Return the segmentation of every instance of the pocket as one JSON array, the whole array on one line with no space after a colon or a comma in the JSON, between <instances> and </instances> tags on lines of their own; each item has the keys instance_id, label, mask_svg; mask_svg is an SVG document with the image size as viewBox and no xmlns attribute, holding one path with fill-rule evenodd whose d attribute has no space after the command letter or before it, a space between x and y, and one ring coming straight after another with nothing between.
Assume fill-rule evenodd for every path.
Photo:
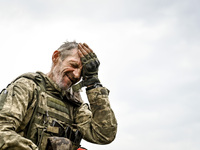
<instances>
[{"instance_id":1,"label":"pocket","mask_svg":"<svg viewBox=\"0 0 200 150\"><path fill-rule=\"evenodd\" d=\"M39 149L44 150L45 149L47 144L47 140L51 135L50 134L45 132L45 129L38 128L38 144L37 144L39 148Z\"/></svg>"},{"instance_id":2,"label":"pocket","mask_svg":"<svg viewBox=\"0 0 200 150\"><path fill-rule=\"evenodd\" d=\"M66 138L62 137L58 137L54 136L55 137L49 137L48 140L47 145L47 149L56 150L72 150L72 144L70 140Z\"/></svg>"}]
</instances>

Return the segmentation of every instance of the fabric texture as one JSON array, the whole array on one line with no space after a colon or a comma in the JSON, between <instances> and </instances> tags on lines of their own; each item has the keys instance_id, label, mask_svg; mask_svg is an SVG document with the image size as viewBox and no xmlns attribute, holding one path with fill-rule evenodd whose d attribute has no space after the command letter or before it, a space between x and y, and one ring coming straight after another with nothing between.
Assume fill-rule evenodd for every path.
<instances>
[{"instance_id":1,"label":"fabric texture","mask_svg":"<svg viewBox=\"0 0 200 150\"><path fill-rule=\"evenodd\" d=\"M117 129L117 122L114 114L110 106L108 97L109 91L104 87L100 87L87 91L87 94L90 105L83 103L79 93L73 93L70 88L69 91L63 91L50 79L43 73L39 72L45 82L45 91L39 92L41 89L38 87L37 83L30 79L23 77L19 78L10 84L0 95L0 102L2 101L0 112L0 149L21 150L38 150L38 144L41 144L41 150L45 149L47 143L47 139L53 134L59 134L58 129L62 128L64 129L69 126L74 131L79 130L82 134L84 139L92 143L107 144L113 141L116 135ZM38 93L39 93L39 99L37 113L33 116L29 115L34 112L35 107L38 97ZM52 127L52 123L56 120L58 122L59 126ZM30 128L30 121L34 116L34 124ZM30 135L26 135L29 129L31 129ZM42 139L38 139L37 135L42 135ZM71 149L78 149L75 147ZM30 73L34 75L36 73Z\"/></svg>"}]
</instances>

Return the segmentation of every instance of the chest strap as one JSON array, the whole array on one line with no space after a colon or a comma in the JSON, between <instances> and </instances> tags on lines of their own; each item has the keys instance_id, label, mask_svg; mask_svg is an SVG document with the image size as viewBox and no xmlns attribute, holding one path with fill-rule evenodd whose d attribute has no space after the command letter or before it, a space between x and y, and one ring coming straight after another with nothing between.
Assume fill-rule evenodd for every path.
<instances>
[{"instance_id":1,"label":"chest strap","mask_svg":"<svg viewBox=\"0 0 200 150\"><path fill-rule=\"evenodd\" d=\"M53 118L57 118L57 119L66 123L70 125L74 124L72 123L74 122L69 119L65 118L65 116L60 115L51 111L48 111L48 115ZM40 114L46 115L46 112L43 108L39 107L38 106L37 112L42 113Z\"/></svg>"}]
</instances>

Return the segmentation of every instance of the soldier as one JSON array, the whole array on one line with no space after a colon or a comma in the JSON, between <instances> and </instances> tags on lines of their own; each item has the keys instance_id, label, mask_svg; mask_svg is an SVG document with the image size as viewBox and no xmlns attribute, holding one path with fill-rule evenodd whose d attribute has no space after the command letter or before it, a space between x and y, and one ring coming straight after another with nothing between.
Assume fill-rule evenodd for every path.
<instances>
[{"instance_id":1,"label":"soldier","mask_svg":"<svg viewBox=\"0 0 200 150\"><path fill-rule=\"evenodd\" d=\"M74 42L66 42L53 53L52 60L52 66L50 72L46 74L40 72L23 74L17 78L7 86L7 88L3 89L0 95L0 149L19 150L43 150L47 149L60 150L77 150L80 146L80 142L82 138L90 142L100 144L107 144L113 141L116 135L117 129L117 122L114 114L110 106L108 96L109 90L102 86L98 77L98 69L100 64L94 52L90 49L88 45ZM82 101L79 90L85 86L88 99L90 106Z\"/></svg>"}]
</instances>

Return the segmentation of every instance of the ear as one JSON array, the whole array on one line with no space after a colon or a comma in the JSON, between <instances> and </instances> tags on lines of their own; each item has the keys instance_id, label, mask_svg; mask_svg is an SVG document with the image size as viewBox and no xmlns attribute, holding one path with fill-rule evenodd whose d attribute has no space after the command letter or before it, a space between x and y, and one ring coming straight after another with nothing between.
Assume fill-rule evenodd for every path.
<instances>
[{"instance_id":1,"label":"ear","mask_svg":"<svg viewBox=\"0 0 200 150\"><path fill-rule=\"evenodd\" d=\"M54 52L52 56L52 61L55 65L57 63L60 56L60 52L58 50L54 51Z\"/></svg>"}]
</instances>

